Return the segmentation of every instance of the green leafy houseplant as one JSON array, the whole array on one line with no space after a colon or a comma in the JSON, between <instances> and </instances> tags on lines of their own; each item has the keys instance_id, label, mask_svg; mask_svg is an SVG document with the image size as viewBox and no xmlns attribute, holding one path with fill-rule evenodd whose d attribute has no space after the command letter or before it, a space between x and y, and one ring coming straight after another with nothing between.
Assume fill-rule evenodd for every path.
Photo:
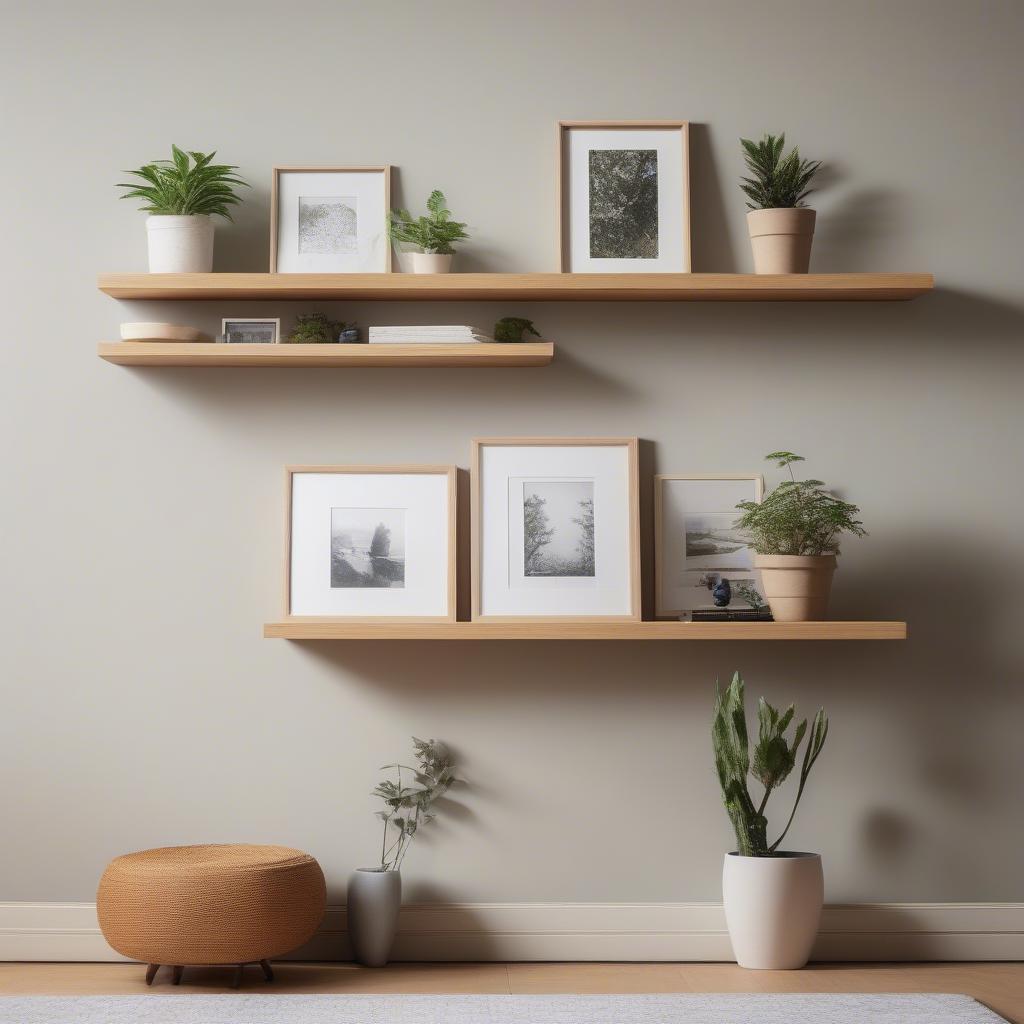
<instances>
[{"instance_id":1,"label":"green leafy houseplant","mask_svg":"<svg viewBox=\"0 0 1024 1024\"><path fill-rule=\"evenodd\" d=\"M398 871L407 852L420 827L434 820L433 805L456 781L452 759L443 745L433 740L422 741L413 736L413 746L417 763L414 767L400 764L385 765L382 770L394 770L397 777L381 782L372 793L384 801L385 809L376 813L383 823L380 871Z\"/></svg>"},{"instance_id":2,"label":"green leafy houseplant","mask_svg":"<svg viewBox=\"0 0 1024 1024\"><path fill-rule=\"evenodd\" d=\"M802 160L796 147L784 156L785 133L776 137L766 133L758 143L748 139L740 139L749 176L741 178L741 188L748 198L747 206L749 210L795 208L804 207L806 197L815 191L808 186L821 165L820 161Z\"/></svg>"},{"instance_id":3,"label":"green leafy houseplant","mask_svg":"<svg viewBox=\"0 0 1024 1024\"><path fill-rule=\"evenodd\" d=\"M526 334L531 334L540 337L532 321L524 318L514 317L504 317L496 322L493 333L495 342L512 343L519 343L523 341Z\"/></svg>"},{"instance_id":4,"label":"green leafy houseplant","mask_svg":"<svg viewBox=\"0 0 1024 1024\"><path fill-rule=\"evenodd\" d=\"M804 461L801 456L780 450L764 457L789 472L790 479L782 482L760 502L744 501L735 506L744 513L735 523L735 528L747 534L755 551L760 554L816 556L839 553L839 537L845 533L860 537L867 535L858 517L860 510L857 506L841 500L826 490L822 481L814 479L797 480L792 469L792 464Z\"/></svg>"},{"instance_id":5,"label":"green leafy houseplant","mask_svg":"<svg viewBox=\"0 0 1024 1024\"><path fill-rule=\"evenodd\" d=\"M231 221L229 207L242 201L234 190L236 186L249 187L248 183L234 173L238 167L212 163L216 153L187 152L172 144L172 160L155 160L127 173L141 179L141 183L119 183L116 187L128 189L120 198L125 199L137 198L143 201L142 211L159 216L217 215Z\"/></svg>"},{"instance_id":6,"label":"green leafy houseplant","mask_svg":"<svg viewBox=\"0 0 1024 1024\"><path fill-rule=\"evenodd\" d=\"M712 733L715 763L725 806L736 835L737 851L743 857L767 857L774 856L792 823L810 772L824 745L830 724L823 708L818 710L811 726L801 765L798 789L787 824L774 843L768 844L765 809L772 792L787 779L795 766L799 748L807 731L807 719L797 725L791 742L784 736L794 719L795 709L792 703L782 714L761 697L758 706L758 738L751 757L746 723L744 683L737 671L724 695L717 686ZM756 803L748 788L748 774L753 774L764 790L760 801Z\"/></svg>"},{"instance_id":7,"label":"green leafy houseplant","mask_svg":"<svg viewBox=\"0 0 1024 1024\"><path fill-rule=\"evenodd\" d=\"M428 214L414 218L407 209L401 208L391 211L388 227L389 237L393 242L413 244L424 254L441 255L455 254L454 243L469 238L465 223L452 220L451 212L447 209L445 197L441 191L434 189L427 202Z\"/></svg>"},{"instance_id":8,"label":"green leafy houseplant","mask_svg":"<svg viewBox=\"0 0 1024 1024\"><path fill-rule=\"evenodd\" d=\"M312 313L297 316L295 325L287 338L285 343L300 344L325 344L338 342L339 335L343 330L355 328L355 324L332 320L323 313Z\"/></svg>"}]
</instances>

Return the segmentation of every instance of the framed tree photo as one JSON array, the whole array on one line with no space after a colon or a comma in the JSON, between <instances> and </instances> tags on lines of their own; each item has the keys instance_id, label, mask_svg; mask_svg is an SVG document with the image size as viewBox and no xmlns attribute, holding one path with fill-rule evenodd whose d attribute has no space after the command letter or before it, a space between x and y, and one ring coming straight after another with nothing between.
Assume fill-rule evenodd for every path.
<instances>
[{"instance_id":1,"label":"framed tree photo","mask_svg":"<svg viewBox=\"0 0 1024 1024\"><path fill-rule=\"evenodd\" d=\"M687 121L615 122L565 121L558 123L560 269L564 272L618 273L631 272L689 272L691 268L688 133Z\"/></svg>"},{"instance_id":2,"label":"framed tree photo","mask_svg":"<svg viewBox=\"0 0 1024 1024\"><path fill-rule=\"evenodd\" d=\"M481 621L545 619L632 621L640 618L637 438L493 438L474 440L472 455L472 618Z\"/></svg>"}]
</instances>

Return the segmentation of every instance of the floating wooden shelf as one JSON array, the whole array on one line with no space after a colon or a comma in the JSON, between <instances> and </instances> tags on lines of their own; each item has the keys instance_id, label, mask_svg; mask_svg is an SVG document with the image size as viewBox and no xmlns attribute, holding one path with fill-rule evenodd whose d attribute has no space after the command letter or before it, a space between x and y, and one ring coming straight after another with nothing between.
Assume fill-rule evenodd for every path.
<instances>
[{"instance_id":1,"label":"floating wooden shelf","mask_svg":"<svg viewBox=\"0 0 1024 1024\"><path fill-rule=\"evenodd\" d=\"M553 360L554 347L552 342L509 344L420 344L408 345L386 344L225 344L203 343L101 342L98 347L99 357L120 365L149 366L196 366L211 367L234 366L263 367L513 367L542 366Z\"/></svg>"},{"instance_id":2,"label":"floating wooden shelf","mask_svg":"<svg viewBox=\"0 0 1024 1024\"><path fill-rule=\"evenodd\" d=\"M297 640L673 640L707 641L722 640L906 640L907 623L897 621L875 622L843 621L787 623L763 622L733 623L686 623L669 621L608 623L602 622L462 622L448 623L352 622L298 617L264 624L264 637Z\"/></svg>"},{"instance_id":3,"label":"floating wooden shelf","mask_svg":"<svg viewBox=\"0 0 1024 1024\"><path fill-rule=\"evenodd\" d=\"M299 300L507 300L554 301L577 300L602 301L788 301L909 300L933 290L933 275L914 273L866 273L785 275L721 274L537 274L457 273L445 275L383 274L279 274L251 273L167 274L101 274L98 281L100 290L117 299L184 300L206 299Z\"/></svg>"}]
</instances>

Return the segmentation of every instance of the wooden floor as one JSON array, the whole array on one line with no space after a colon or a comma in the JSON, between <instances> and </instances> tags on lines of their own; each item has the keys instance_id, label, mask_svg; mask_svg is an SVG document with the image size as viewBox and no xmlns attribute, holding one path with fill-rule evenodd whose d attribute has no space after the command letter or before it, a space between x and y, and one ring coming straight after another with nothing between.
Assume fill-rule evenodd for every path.
<instances>
[{"instance_id":1,"label":"wooden floor","mask_svg":"<svg viewBox=\"0 0 1024 1024\"><path fill-rule=\"evenodd\" d=\"M395 964L382 969L367 969L348 964L310 964L276 963L276 982L266 986L257 968L249 968L241 991L264 993L566 993L763 992L945 992L971 995L1015 1024L1024 1024L1024 963L953 964L817 964L797 972L750 972L729 964L558 964L554 963L436 964ZM143 984L144 967L130 964L26 964L0 963L0 995L138 994L148 991L164 994L225 992L230 981L229 968L187 968L180 988L170 985L170 969L162 969L151 990Z\"/></svg>"}]
</instances>

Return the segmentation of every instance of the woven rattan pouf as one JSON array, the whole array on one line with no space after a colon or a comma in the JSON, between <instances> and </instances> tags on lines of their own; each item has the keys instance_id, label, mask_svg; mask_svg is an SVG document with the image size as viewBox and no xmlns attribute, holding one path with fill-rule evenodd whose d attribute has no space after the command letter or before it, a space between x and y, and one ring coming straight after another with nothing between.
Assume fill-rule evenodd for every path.
<instances>
[{"instance_id":1,"label":"woven rattan pouf","mask_svg":"<svg viewBox=\"0 0 1024 1024\"><path fill-rule=\"evenodd\" d=\"M266 980L273 980L269 960L293 950L311 938L323 918L326 899L325 880L318 862L306 853L285 847L244 845L205 845L154 849L120 856L109 864L99 884L96 904L100 926L109 945L125 956L147 963L146 982L150 985L160 965L174 966L174 984L179 983L184 965L235 964L233 988L239 986L244 964L261 963Z\"/></svg>"}]
</instances>

